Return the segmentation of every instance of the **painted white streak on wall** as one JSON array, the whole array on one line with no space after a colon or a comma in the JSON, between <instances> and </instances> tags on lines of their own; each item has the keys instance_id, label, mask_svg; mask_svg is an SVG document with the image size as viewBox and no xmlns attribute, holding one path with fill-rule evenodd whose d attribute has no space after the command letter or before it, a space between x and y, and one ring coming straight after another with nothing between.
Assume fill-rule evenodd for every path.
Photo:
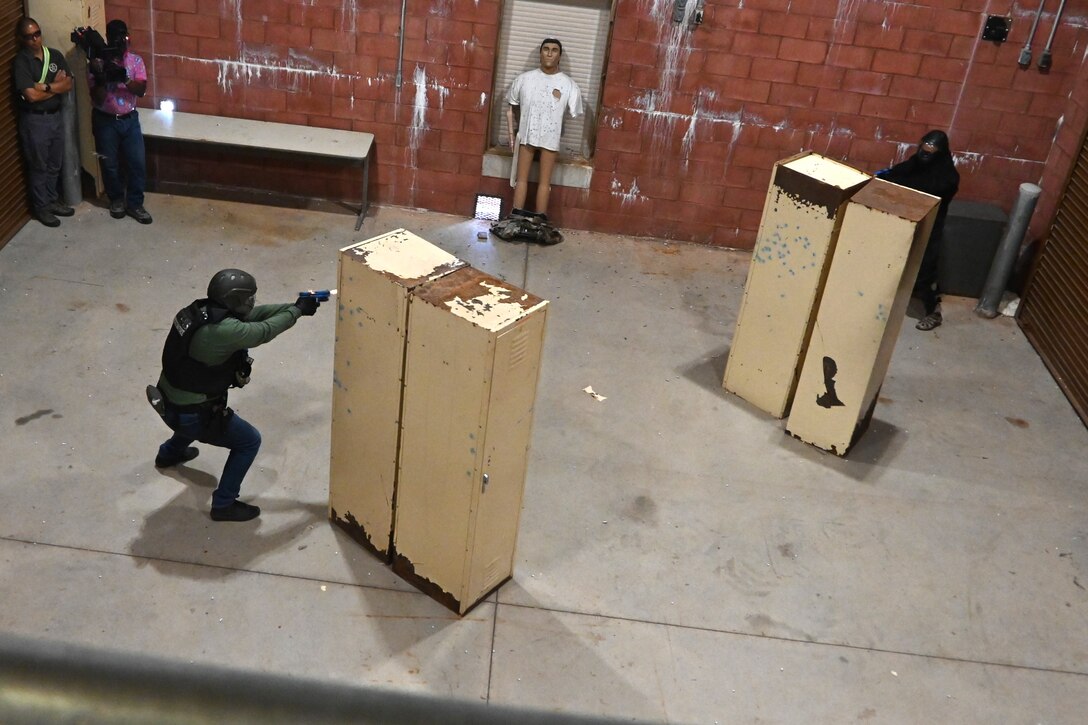
<instances>
[{"instance_id":1,"label":"painted white streak on wall","mask_svg":"<svg viewBox=\"0 0 1088 725\"><path fill-rule=\"evenodd\" d=\"M672 22L672 3L665 3L665 18L670 28L667 35L664 62L661 75L662 79L661 91L666 101L671 100L672 93L690 54L691 19L697 5L695 0L685 1L683 19L678 23Z\"/></svg>"},{"instance_id":2,"label":"painted white streak on wall","mask_svg":"<svg viewBox=\"0 0 1088 725\"><path fill-rule=\"evenodd\" d=\"M335 67L331 67L326 65L320 60L301 51L291 48L288 53L287 67L302 70L313 70L335 75L336 71Z\"/></svg>"},{"instance_id":3,"label":"painted white streak on wall","mask_svg":"<svg viewBox=\"0 0 1088 725\"><path fill-rule=\"evenodd\" d=\"M413 116L411 126L411 131L414 136L412 142L412 147L418 147L418 135L427 129L426 121L427 101L427 78L425 69L421 66L417 65L414 73L415 95L413 106Z\"/></svg>"},{"instance_id":4,"label":"painted white streak on wall","mask_svg":"<svg viewBox=\"0 0 1088 725\"><path fill-rule=\"evenodd\" d=\"M213 60L174 55L163 55L158 57L179 59L189 63L213 65L218 68L218 84L224 92L230 92L234 82L260 80L267 75L273 78L273 87L293 89L297 90L303 81L308 89L308 82L314 78L331 76L344 79L352 79L351 75L338 72L335 68L326 66L318 67L295 67L295 59L289 57L283 64L274 54L266 50L256 51L242 48L243 56L241 60L235 61L221 59Z\"/></svg>"},{"instance_id":5,"label":"painted white streak on wall","mask_svg":"<svg viewBox=\"0 0 1088 725\"><path fill-rule=\"evenodd\" d=\"M426 121L427 105L427 80L426 71L422 66L417 64L413 76L413 81L415 88L412 119L409 129L409 145L407 151L409 168L412 172L412 180L411 184L412 196L411 203L415 203L415 197L418 151L424 134L428 128ZM399 90L398 92L398 106L399 104Z\"/></svg>"},{"instance_id":6,"label":"painted white streak on wall","mask_svg":"<svg viewBox=\"0 0 1088 725\"><path fill-rule=\"evenodd\" d=\"M220 16L224 18L233 17L235 25L235 42L238 48L243 48L242 30L243 26L242 4L243 0L221 0L221 11Z\"/></svg>"},{"instance_id":7,"label":"painted white streak on wall","mask_svg":"<svg viewBox=\"0 0 1088 725\"><path fill-rule=\"evenodd\" d=\"M667 162L671 144L679 114L667 114L659 115L652 113L658 108L669 108L674 90L683 74L691 49L691 18L697 4L695 0L685 2L683 21L679 23L673 22L673 12L676 0L650 0L649 15L656 20L660 29L658 39L662 54L658 88L647 92L636 103L643 111L651 112L642 128L651 138L651 157L659 167Z\"/></svg>"},{"instance_id":8,"label":"painted white streak on wall","mask_svg":"<svg viewBox=\"0 0 1088 725\"><path fill-rule=\"evenodd\" d=\"M357 13L356 0L343 0L340 9L341 22L340 26L343 31L354 33L357 27Z\"/></svg>"},{"instance_id":9,"label":"painted white streak on wall","mask_svg":"<svg viewBox=\"0 0 1088 725\"><path fill-rule=\"evenodd\" d=\"M651 121L655 134L663 128L674 129L678 123L688 123L681 145L685 168L691 152L694 147L697 123L702 122L712 124L725 123L733 127L729 153L730 159L741 129L744 125L767 126L759 118L752 115L746 124L740 112L718 112L705 109L705 105L717 100L718 94L716 90L704 88L698 91L693 102L693 110L691 114L655 110L658 94L654 91L648 91L634 100L635 107L623 110L636 112ZM655 139L655 144L672 138L671 133L663 139ZM621 123L623 117L617 116Z\"/></svg>"},{"instance_id":10,"label":"painted white streak on wall","mask_svg":"<svg viewBox=\"0 0 1088 725\"><path fill-rule=\"evenodd\" d=\"M477 105L477 110L482 110L486 106L487 96L486 92L481 92L479 101Z\"/></svg>"},{"instance_id":11,"label":"painted white streak on wall","mask_svg":"<svg viewBox=\"0 0 1088 725\"><path fill-rule=\"evenodd\" d=\"M413 107L413 115L410 130L410 142L413 152L417 149L423 133L430 128L426 122L428 107L427 90L433 91L437 94L440 109L444 108L444 101L448 97L450 89L442 85L435 79L428 80L425 68L417 64L413 77L415 92ZM486 94L481 93L481 107L486 101Z\"/></svg>"},{"instance_id":12,"label":"painted white streak on wall","mask_svg":"<svg viewBox=\"0 0 1088 725\"><path fill-rule=\"evenodd\" d=\"M437 80L433 80L429 83L428 87L438 93L439 105L440 110L444 108L444 102L448 96L450 91L448 87L441 85Z\"/></svg>"},{"instance_id":13,"label":"painted white streak on wall","mask_svg":"<svg viewBox=\"0 0 1088 725\"><path fill-rule=\"evenodd\" d=\"M905 159L915 151L916 145L915 143L905 142L899 142L897 145L897 159L895 163Z\"/></svg>"},{"instance_id":14,"label":"painted white streak on wall","mask_svg":"<svg viewBox=\"0 0 1088 725\"><path fill-rule=\"evenodd\" d=\"M656 110L655 95L655 91L651 90L647 90L644 94L636 98L634 101L636 108L645 111L652 112Z\"/></svg>"},{"instance_id":15,"label":"painted white streak on wall","mask_svg":"<svg viewBox=\"0 0 1088 725\"><path fill-rule=\"evenodd\" d=\"M647 201L646 197L642 195L637 183L637 178L633 179L630 189L625 191L622 183L614 175L611 184L611 196L621 199L621 206L625 206L640 201Z\"/></svg>"},{"instance_id":16,"label":"painted white streak on wall","mask_svg":"<svg viewBox=\"0 0 1088 725\"><path fill-rule=\"evenodd\" d=\"M700 112L697 108L691 115L687 130L682 140L681 146L684 163L685 168L686 168L694 143L696 127Z\"/></svg>"}]
</instances>

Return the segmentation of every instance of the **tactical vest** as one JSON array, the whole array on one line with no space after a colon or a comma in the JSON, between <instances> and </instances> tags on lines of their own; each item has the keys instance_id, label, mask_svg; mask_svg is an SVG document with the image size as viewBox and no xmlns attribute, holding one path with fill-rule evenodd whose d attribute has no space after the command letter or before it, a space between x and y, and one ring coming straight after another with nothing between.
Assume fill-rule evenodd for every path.
<instances>
[{"instance_id":1,"label":"tactical vest","mask_svg":"<svg viewBox=\"0 0 1088 725\"><path fill-rule=\"evenodd\" d=\"M208 365L191 357L189 351L195 332L207 324L217 324L230 315L229 311L221 307L210 305L208 299L199 299L179 311L175 317L165 343L162 356L163 372L170 385L180 390L214 396L224 395L228 388L236 384L236 373L247 366L247 350L236 351L225 361L217 365Z\"/></svg>"}]
</instances>

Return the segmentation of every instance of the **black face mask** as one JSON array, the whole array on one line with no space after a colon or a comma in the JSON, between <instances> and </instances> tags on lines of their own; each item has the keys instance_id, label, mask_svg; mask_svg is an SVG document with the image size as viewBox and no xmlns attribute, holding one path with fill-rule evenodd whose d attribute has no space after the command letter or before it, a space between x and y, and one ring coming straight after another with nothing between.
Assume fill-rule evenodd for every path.
<instances>
[{"instance_id":1,"label":"black face mask","mask_svg":"<svg viewBox=\"0 0 1088 725\"><path fill-rule=\"evenodd\" d=\"M923 165L928 165L943 151L947 151L948 146L947 141L947 137L942 132L936 131L928 132L921 140L916 155L918 162ZM928 145L935 149L931 151L925 148Z\"/></svg>"}]
</instances>

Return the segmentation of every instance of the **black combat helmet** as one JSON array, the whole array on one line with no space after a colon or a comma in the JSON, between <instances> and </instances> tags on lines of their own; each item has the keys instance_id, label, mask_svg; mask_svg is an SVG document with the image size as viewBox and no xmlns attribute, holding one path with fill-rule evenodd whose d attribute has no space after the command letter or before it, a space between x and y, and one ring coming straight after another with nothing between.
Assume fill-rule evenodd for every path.
<instances>
[{"instance_id":1,"label":"black combat helmet","mask_svg":"<svg viewBox=\"0 0 1088 725\"><path fill-rule=\"evenodd\" d=\"M237 269L225 269L216 273L210 281L207 293L208 299L225 307L234 314L242 318L246 317L253 308L257 286L255 278L247 272Z\"/></svg>"}]
</instances>

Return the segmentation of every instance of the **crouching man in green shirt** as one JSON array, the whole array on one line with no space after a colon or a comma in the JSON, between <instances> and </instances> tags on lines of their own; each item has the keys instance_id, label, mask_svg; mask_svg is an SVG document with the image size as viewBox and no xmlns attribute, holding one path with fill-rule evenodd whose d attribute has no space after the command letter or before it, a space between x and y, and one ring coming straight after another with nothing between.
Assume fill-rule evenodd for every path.
<instances>
[{"instance_id":1,"label":"crouching man in green shirt","mask_svg":"<svg viewBox=\"0 0 1088 725\"><path fill-rule=\"evenodd\" d=\"M260 515L259 507L238 501L241 483L257 454L262 440L259 431L227 406L228 387L241 387L249 381L251 360L247 350L268 342L294 325L300 316L313 316L320 304L316 298L302 295L295 303L254 306L257 286L253 276L238 269L225 269L217 273L209 284L207 298L197 300L178 312L174 319L163 349L162 372L157 385L148 388L149 399L174 433L160 448L154 464L161 469L191 460L199 454L191 444L198 441L231 450L212 498L210 517L216 521L248 521Z\"/></svg>"}]
</instances>

